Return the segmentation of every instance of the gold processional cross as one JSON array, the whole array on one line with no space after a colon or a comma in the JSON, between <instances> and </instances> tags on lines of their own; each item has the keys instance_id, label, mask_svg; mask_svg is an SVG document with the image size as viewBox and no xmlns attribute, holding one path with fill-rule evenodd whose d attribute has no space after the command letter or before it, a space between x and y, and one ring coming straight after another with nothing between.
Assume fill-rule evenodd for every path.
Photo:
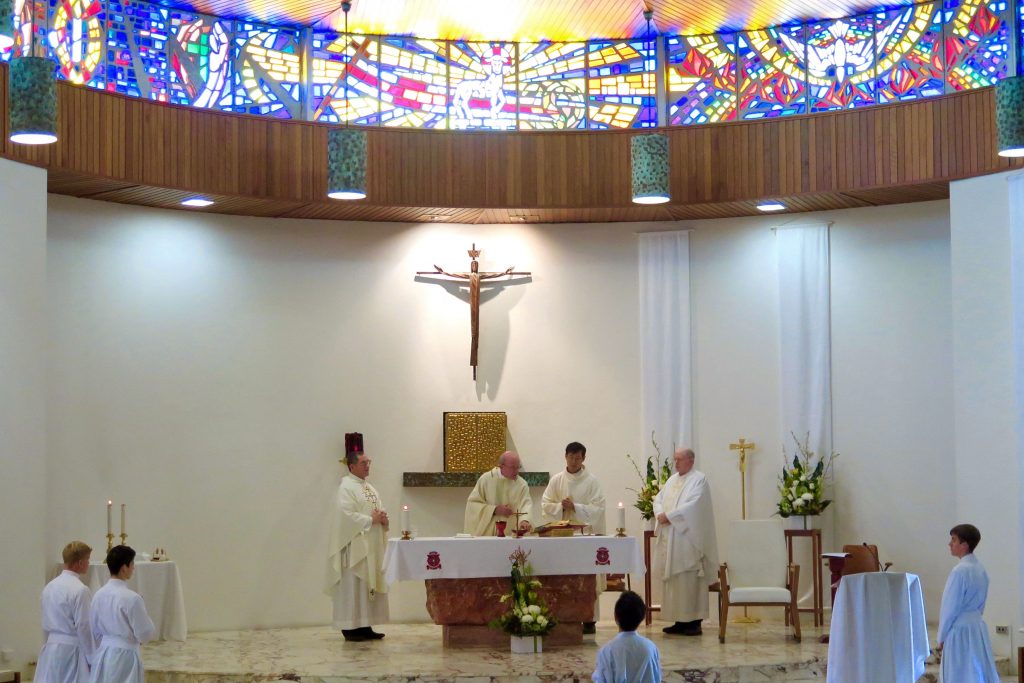
<instances>
[{"instance_id":1,"label":"gold processional cross","mask_svg":"<svg viewBox=\"0 0 1024 683\"><path fill-rule=\"evenodd\" d=\"M418 271L416 275L443 275L449 278L468 281L471 319L471 341L470 364L473 369L473 379L476 380L476 374L479 340L479 314L481 281L506 276L514 276L518 275L531 276L530 272L513 271L514 266L500 272L478 272L479 265L477 259L482 252L476 249L474 242L467 254L471 257L470 272L452 273L447 272L435 264L434 271Z\"/></svg>"},{"instance_id":2,"label":"gold processional cross","mask_svg":"<svg viewBox=\"0 0 1024 683\"><path fill-rule=\"evenodd\" d=\"M745 438L740 438L737 443L733 443L729 445L730 450L740 450L739 468L741 475L741 493L742 519L746 520L746 502L745 485L746 463L746 454L748 450L752 450L756 448L756 444L752 442L746 442Z\"/></svg>"}]
</instances>

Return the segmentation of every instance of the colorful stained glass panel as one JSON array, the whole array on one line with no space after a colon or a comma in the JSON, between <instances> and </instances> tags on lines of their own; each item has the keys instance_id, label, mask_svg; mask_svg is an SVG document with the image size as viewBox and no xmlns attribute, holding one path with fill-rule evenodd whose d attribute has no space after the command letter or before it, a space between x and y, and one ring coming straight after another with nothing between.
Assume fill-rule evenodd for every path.
<instances>
[{"instance_id":1,"label":"colorful stained glass panel","mask_svg":"<svg viewBox=\"0 0 1024 683\"><path fill-rule=\"evenodd\" d=\"M806 45L807 57L808 86L811 92L811 112L851 108L874 104L876 54L873 16L867 14L852 17L808 24ZM801 46L794 45L794 52Z\"/></svg>"},{"instance_id":2,"label":"colorful stained glass panel","mask_svg":"<svg viewBox=\"0 0 1024 683\"><path fill-rule=\"evenodd\" d=\"M106 87L108 91L165 102L169 101L169 87L170 68L167 46L169 38L168 10L152 4L135 0L108 0L107 60L106 67L107 72Z\"/></svg>"},{"instance_id":3,"label":"colorful stained glass panel","mask_svg":"<svg viewBox=\"0 0 1024 683\"><path fill-rule=\"evenodd\" d=\"M941 15L935 2L922 4L879 12L875 14L875 27L878 58L876 88L878 102L885 103L943 94L942 48L942 28Z\"/></svg>"},{"instance_id":4,"label":"colorful stained glass panel","mask_svg":"<svg viewBox=\"0 0 1024 683\"><path fill-rule=\"evenodd\" d=\"M990 2L983 0L945 0L943 15L945 26L945 76L949 89L956 91L990 86L1007 75L1010 37L1009 11L1005 0Z\"/></svg>"},{"instance_id":5,"label":"colorful stained glass panel","mask_svg":"<svg viewBox=\"0 0 1024 683\"><path fill-rule=\"evenodd\" d=\"M739 72L738 97L739 119L758 119L805 113L807 109L807 97L803 24L768 28L764 30L737 33L738 68Z\"/></svg>"},{"instance_id":6,"label":"colorful stained glass panel","mask_svg":"<svg viewBox=\"0 0 1024 683\"><path fill-rule=\"evenodd\" d=\"M514 43L451 41L449 45L449 84L450 90L449 127L453 129L475 129L508 130L516 128L518 115L518 95L516 89L517 47Z\"/></svg>"},{"instance_id":7,"label":"colorful stained glass panel","mask_svg":"<svg viewBox=\"0 0 1024 683\"><path fill-rule=\"evenodd\" d=\"M525 130L583 128L586 124L586 83L585 78L586 44L582 42L568 43L519 43L519 128Z\"/></svg>"},{"instance_id":8,"label":"colorful stained glass panel","mask_svg":"<svg viewBox=\"0 0 1024 683\"><path fill-rule=\"evenodd\" d=\"M736 116L736 33L690 37L674 36L666 38L668 109L668 125L684 125L733 120Z\"/></svg>"},{"instance_id":9,"label":"colorful stained glass panel","mask_svg":"<svg viewBox=\"0 0 1024 683\"><path fill-rule=\"evenodd\" d=\"M232 76L233 110L245 113L292 119L302 117L302 51L300 30L256 24L250 22L236 21L233 28L233 57L234 67Z\"/></svg>"},{"instance_id":10,"label":"colorful stained glass panel","mask_svg":"<svg viewBox=\"0 0 1024 683\"><path fill-rule=\"evenodd\" d=\"M380 85L380 113L381 123L386 126L426 128L446 128L448 115L448 84L447 44L443 42L396 37L382 38L380 49L379 71Z\"/></svg>"},{"instance_id":11,"label":"colorful stained glass panel","mask_svg":"<svg viewBox=\"0 0 1024 683\"><path fill-rule=\"evenodd\" d=\"M615 128L652 127L657 126L657 95L656 42L652 40L592 41L588 43L587 66L588 92L588 126L596 129Z\"/></svg>"},{"instance_id":12,"label":"colorful stained glass panel","mask_svg":"<svg viewBox=\"0 0 1024 683\"><path fill-rule=\"evenodd\" d=\"M233 68L231 30L231 22L176 9L169 9L168 14L171 40L167 43L170 62L168 102L204 108L232 110L233 98L230 85Z\"/></svg>"}]
</instances>

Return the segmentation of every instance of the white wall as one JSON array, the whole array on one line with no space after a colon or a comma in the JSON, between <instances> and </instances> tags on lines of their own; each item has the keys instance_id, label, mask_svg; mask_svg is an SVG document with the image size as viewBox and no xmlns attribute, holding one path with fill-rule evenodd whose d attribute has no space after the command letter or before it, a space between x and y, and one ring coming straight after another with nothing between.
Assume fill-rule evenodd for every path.
<instances>
[{"instance_id":1,"label":"white wall","mask_svg":"<svg viewBox=\"0 0 1024 683\"><path fill-rule=\"evenodd\" d=\"M955 424L955 511L958 521L974 523L982 531L982 541L977 553L989 572L992 589L985 615L991 630L996 624L1015 626L1021 599L1019 555L1021 527L1018 512L1020 489L1012 327L1014 315L1011 277L1008 174L999 174L951 183L952 307L954 323L953 368ZM1009 653L1011 645L1007 637L993 635L993 648L998 652Z\"/></svg>"},{"instance_id":2,"label":"white wall","mask_svg":"<svg viewBox=\"0 0 1024 683\"><path fill-rule=\"evenodd\" d=\"M155 210L51 196L49 227L49 472L52 538L79 536L100 544L107 498L129 504L129 543L147 550L162 544L181 563L192 630L326 623L329 603L320 593L327 511L336 480L343 432L361 430L375 465L371 477L389 507L410 503L421 536L458 531L466 490L401 489L401 471L441 470L441 412L448 410L505 410L514 444L531 470L558 469L564 444L576 438L589 446L588 463L605 483L609 503L633 500L626 489L637 483L624 454L639 452L636 230L677 229L680 225L490 226L366 224L245 218ZM953 471L936 464L938 445L952 443L947 202L815 215L833 221L836 449L843 453L838 479L836 526L841 542L879 542L883 557L923 576L933 619L945 572L945 529ZM779 466L777 307L773 218L693 222L691 242L697 464L712 478L720 536L739 512L739 479L729 442L740 436L759 442L747 477L750 515L767 517L774 509ZM439 285L414 281L413 272L439 265L464 271L471 241L483 249L482 269L531 269L532 283L506 287L482 304L480 383L470 380L468 305ZM402 585L392 598L392 614L397 620L426 619L420 587ZM639 516L630 511L629 530L639 532Z\"/></svg>"},{"instance_id":3,"label":"white wall","mask_svg":"<svg viewBox=\"0 0 1024 683\"><path fill-rule=\"evenodd\" d=\"M0 224L0 404L0 536L5 544L0 556L0 656L0 669L19 668L36 655L39 645L38 594L47 559L54 557L53 549L47 545L46 506L46 421L45 400L46 372L46 170L0 159L0 206L4 207Z\"/></svg>"}]
</instances>

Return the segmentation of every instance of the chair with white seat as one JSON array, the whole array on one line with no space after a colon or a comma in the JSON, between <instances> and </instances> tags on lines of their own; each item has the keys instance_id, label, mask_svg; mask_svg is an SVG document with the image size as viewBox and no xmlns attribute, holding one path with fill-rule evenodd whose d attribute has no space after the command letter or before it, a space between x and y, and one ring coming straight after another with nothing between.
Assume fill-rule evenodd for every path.
<instances>
[{"instance_id":1,"label":"chair with white seat","mask_svg":"<svg viewBox=\"0 0 1024 683\"><path fill-rule=\"evenodd\" d=\"M784 533L781 519L763 520L736 520L731 523L727 552L728 562L722 564L719 570L720 595L719 600L719 640L724 644L730 606L779 606L785 608L787 619L792 621L796 641L802 640L797 602L799 575L799 565L788 564Z\"/></svg>"}]
</instances>

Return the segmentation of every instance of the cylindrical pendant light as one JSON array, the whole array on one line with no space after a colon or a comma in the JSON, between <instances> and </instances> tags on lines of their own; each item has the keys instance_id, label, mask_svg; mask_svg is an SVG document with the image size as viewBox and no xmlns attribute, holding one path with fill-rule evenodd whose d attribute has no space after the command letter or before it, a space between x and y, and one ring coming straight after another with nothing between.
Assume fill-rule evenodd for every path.
<instances>
[{"instance_id":1,"label":"cylindrical pendant light","mask_svg":"<svg viewBox=\"0 0 1024 683\"><path fill-rule=\"evenodd\" d=\"M658 204L670 201L669 158L668 136L660 133L638 135L632 137L631 146L632 202L640 204Z\"/></svg>"},{"instance_id":2,"label":"cylindrical pendant light","mask_svg":"<svg viewBox=\"0 0 1024 683\"><path fill-rule=\"evenodd\" d=\"M13 15L13 0L0 0L0 50L5 50L13 46L14 42Z\"/></svg>"},{"instance_id":3,"label":"cylindrical pendant light","mask_svg":"<svg viewBox=\"0 0 1024 683\"><path fill-rule=\"evenodd\" d=\"M351 128L333 128L328 131L328 196L335 199L362 199L366 197L366 174L367 140L365 131Z\"/></svg>"},{"instance_id":4,"label":"cylindrical pendant light","mask_svg":"<svg viewBox=\"0 0 1024 683\"><path fill-rule=\"evenodd\" d=\"M26 56L18 56L11 59L8 101L10 140L15 143L36 145L57 142L57 103L56 84L54 79L55 63L46 57Z\"/></svg>"},{"instance_id":5,"label":"cylindrical pendant light","mask_svg":"<svg viewBox=\"0 0 1024 683\"><path fill-rule=\"evenodd\" d=\"M1005 78L997 83L995 93L995 109L997 129L997 147L999 155L1005 157L1024 157L1024 76L1019 75L1014 77ZM1024 55L1018 55L1018 60L1023 59Z\"/></svg>"}]
</instances>

